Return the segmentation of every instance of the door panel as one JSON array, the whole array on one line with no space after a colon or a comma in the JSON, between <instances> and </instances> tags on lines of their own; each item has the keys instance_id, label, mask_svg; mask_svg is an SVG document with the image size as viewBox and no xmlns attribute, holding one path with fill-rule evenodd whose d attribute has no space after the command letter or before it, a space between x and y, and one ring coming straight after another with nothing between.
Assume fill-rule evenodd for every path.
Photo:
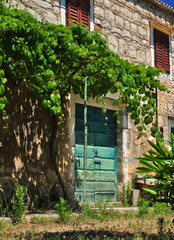
<instances>
[{"instance_id":1,"label":"door panel","mask_svg":"<svg viewBox=\"0 0 174 240\"><path fill-rule=\"evenodd\" d=\"M104 115L101 108L88 107L87 113L88 135L87 158L87 168L86 179L87 183L86 187L87 191L86 194L87 202L96 202L100 196L105 199L109 197L111 201L116 201L116 187L117 181L116 166L116 143L117 139L116 134L116 117L112 117L114 112L109 110ZM76 111L75 134L75 140L76 144L75 153L75 196L78 201L83 202L84 180L84 125L83 121L84 117L83 106L84 105L76 104Z\"/></svg>"}]
</instances>

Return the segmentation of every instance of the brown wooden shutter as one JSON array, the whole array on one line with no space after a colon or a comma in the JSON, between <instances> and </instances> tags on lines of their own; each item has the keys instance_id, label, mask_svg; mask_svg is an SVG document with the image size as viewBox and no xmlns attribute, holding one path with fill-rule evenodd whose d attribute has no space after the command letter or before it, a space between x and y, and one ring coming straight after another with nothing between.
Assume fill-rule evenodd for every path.
<instances>
[{"instance_id":1,"label":"brown wooden shutter","mask_svg":"<svg viewBox=\"0 0 174 240\"><path fill-rule=\"evenodd\" d=\"M169 51L169 36L166 34L157 30L158 29L154 29L154 38L155 56L155 66L159 68L163 68L165 71L169 73L170 72L170 68Z\"/></svg>"},{"instance_id":2,"label":"brown wooden shutter","mask_svg":"<svg viewBox=\"0 0 174 240\"><path fill-rule=\"evenodd\" d=\"M169 73L170 71L170 65L169 50L169 36L165 34L163 34L163 43L164 49L163 47L164 51L164 56L163 54L164 58L164 69L167 70L165 71Z\"/></svg>"},{"instance_id":3,"label":"brown wooden shutter","mask_svg":"<svg viewBox=\"0 0 174 240\"><path fill-rule=\"evenodd\" d=\"M71 25L69 24L69 20L73 21L75 23L79 22L79 0L67 0L66 7L66 24L67 26Z\"/></svg>"},{"instance_id":4,"label":"brown wooden shutter","mask_svg":"<svg viewBox=\"0 0 174 240\"><path fill-rule=\"evenodd\" d=\"M67 0L66 3L66 25L69 26L69 20L73 21L75 23L80 22L82 23L84 27L88 27L90 30L90 0Z\"/></svg>"},{"instance_id":5,"label":"brown wooden shutter","mask_svg":"<svg viewBox=\"0 0 174 240\"><path fill-rule=\"evenodd\" d=\"M90 1L88 0L80 0L80 10L81 8L80 17L80 23L81 21L84 27L88 27L90 30Z\"/></svg>"}]
</instances>

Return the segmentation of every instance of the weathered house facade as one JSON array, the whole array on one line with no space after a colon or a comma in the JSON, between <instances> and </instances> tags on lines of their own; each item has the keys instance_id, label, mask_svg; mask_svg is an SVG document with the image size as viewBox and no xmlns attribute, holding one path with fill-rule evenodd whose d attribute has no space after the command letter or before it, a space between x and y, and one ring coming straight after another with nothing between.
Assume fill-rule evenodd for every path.
<instances>
[{"instance_id":1,"label":"weathered house facade","mask_svg":"<svg viewBox=\"0 0 174 240\"><path fill-rule=\"evenodd\" d=\"M103 37L107 38L109 47L123 58L135 63L162 68L166 69L166 74L161 75L160 82L166 85L172 93L174 89L174 61L173 57L174 47L174 9L159 0L66 0L21 0L12 3L17 3L20 9L25 9L41 21L48 21L52 23L68 25L68 19L77 22L81 22L91 30L98 30ZM121 199L123 182L128 182L136 171L137 162L135 158L141 155L147 148L146 138L137 139L138 134L131 119L124 111L123 106L114 107L113 102L116 96L109 94L105 99L106 103L108 123L102 113L102 104L97 104L93 98L88 100L88 136L87 193L87 200L94 203L99 196L108 197L113 201ZM7 111L11 111L8 121L8 127L1 123L0 152L0 177L11 177L26 185L40 198L44 198L48 193L49 188L56 178L50 159L50 151L49 147L54 129L51 124L52 118L46 111L41 110L37 101L31 94L24 89L20 90L16 89L16 97L10 101L15 101L15 106L11 110L9 106ZM58 148L58 157L57 162L63 179L70 193L82 202L83 197L83 183L84 177L83 168L83 100L77 95L72 95L68 98L66 120L63 125L64 130L57 140ZM165 139L168 139L168 135L174 130L174 96L171 94L158 92L158 123ZM116 120L111 117L114 110L119 110L118 120L122 123L116 126ZM54 188L55 199L60 193L59 188ZM152 139L149 132L149 139Z\"/></svg>"}]
</instances>

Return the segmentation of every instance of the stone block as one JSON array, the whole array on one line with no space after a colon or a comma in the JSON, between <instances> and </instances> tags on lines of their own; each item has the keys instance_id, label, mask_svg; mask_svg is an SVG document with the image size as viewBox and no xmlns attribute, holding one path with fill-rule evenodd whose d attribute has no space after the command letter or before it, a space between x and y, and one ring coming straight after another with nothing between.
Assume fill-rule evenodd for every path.
<instances>
[{"instance_id":1,"label":"stone block","mask_svg":"<svg viewBox=\"0 0 174 240\"><path fill-rule=\"evenodd\" d=\"M125 29L130 31L130 22L126 20L125 23L124 28L125 26Z\"/></svg>"},{"instance_id":2,"label":"stone block","mask_svg":"<svg viewBox=\"0 0 174 240\"><path fill-rule=\"evenodd\" d=\"M110 9L112 4L110 0L105 0L104 3L104 5L105 7Z\"/></svg>"},{"instance_id":3,"label":"stone block","mask_svg":"<svg viewBox=\"0 0 174 240\"><path fill-rule=\"evenodd\" d=\"M118 16L116 16L116 20L115 21L117 26L123 28L124 24L124 21L122 17Z\"/></svg>"},{"instance_id":4,"label":"stone block","mask_svg":"<svg viewBox=\"0 0 174 240\"><path fill-rule=\"evenodd\" d=\"M132 191L133 205L133 206L137 206L138 205L138 201L140 197L140 190L138 189L133 189Z\"/></svg>"},{"instance_id":5,"label":"stone block","mask_svg":"<svg viewBox=\"0 0 174 240\"><path fill-rule=\"evenodd\" d=\"M140 13L134 12L133 15L133 21L139 23L140 25L141 17Z\"/></svg>"},{"instance_id":6,"label":"stone block","mask_svg":"<svg viewBox=\"0 0 174 240\"><path fill-rule=\"evenodd\" d=\"M143 20L142 18L142 24L146 26L149 26L149 19L148 21L145 17Z\"/></svg>"},{"instance_id":7,"label":"stone block","mask_svg":"<svg viewBox=\"0 0 174 240\"><path fill-rule=\"evenodd\" d=\"M98 5L103 6L103 0L95 0L95 4Z\"/></svg>"},{"instance_id":8,"label":"stone block","mask_svg":"<svg viewBox=\"0 0 174 240\"><path fill-rule=\"evenodd\" d=\"M58 6L54 6L53 9L53 10L55 13L59 13L60 12L60 8Z\"/></svg>"},{"instance_id":9,"label":"stone block","mask_svg":"<svg viewBox=\"0 0 174 240\"><path fill-rule=\"evenodd\" d=\"M132 59L136 59L137 57L137 51L135 46L134 45L130 45L129 48L129 57Z\"/></svg>"},{"instance_id":10,"label":"stone block","mask_svg":"<svg viewBox=\"0 0 174 240\"><path fill-rule=\"evenodd\" d=\"M146 35L146 29L141 26L138 26L138 32L139 36L144 37L142 38L146 37L147 33Z\"/></svg>"},{"instance_id":11,"label":"stone block","mask_svg":"<svg viewBox=\"0 0 174 240\"><path fill-rule=\"evenodd\" d=\"M145 63L146 55L146 53L144 51L140 50L138 50L137 53L137 59L136 60L140 63Z\"/></svg>"},{"instance_id":12,"label":"stone block","mask_svg":"<svg viewBox=\"0 0 174 240\"><path fill-rule=\"evenodd\" d=\"M133 34L136 33L137 35L137 24L133 23L131 23L130 26L130 30Z\"/></svg>"},{"instance_id":13,"label":"stone block","mask_svg":"<svg viewBox=\"0 0 174 240\"><path fill-rule=\"evenodd\" d=\"M52 4L47 1L39 0L33 0L34 3L40 7L47 9L51 9L52 8Z\"/></svg>"},{"instance_id":14,"label":"stone block","mask_svg":"<svg viewBox=\"0 0 174 240\"><path fill-rule=\"evenodd\" d=\"M113 5L112 10L113 12L118 14L120 11L120 6L116 5Z\"/></svg>"},{"instance_id":15,"label":"stone block","mask_svg":"<svg viewBox=\"0 0 174 240\"><path fill-rule=\"evenodd\" d=\"M115 18L115 16L112 11L108 10L105 11L106 21L108 21L110 24L114 24Z\"/></svg>"},{"instance_id":16,"label":"stone block","mask_svg":"<svg viewBox=\"0 0 174 240\"><path fill-rule=\"evenodd\" d=\"M124 29L122 33L123 35L123 36L129 40L131 40L131 35L129 31L125 30Z\"/></svg>"},{"instance_id":17,"label":"stone block","mask_svg":"<svg viewBox=\"0 0 174 240\"><path fill-rule=\"evenodd\" d=\"M104 20L104 12L103 8L99 7L96 7L95 9L95 13L94 13L96 17L100 19L100 21Z\"/></svg>"},{"instance_id":18,"label":"stone block","mask_svg":"<svg viewBox=\"0 0 174 240\"><path fill-rule=\"evenodd\" d=\"M121 56L125 55L125 52L127 52L127 44L125 40L121 38L120 40L119 38L119 53Z\"/></svg>"},{"instance_id":19,"label":"stone block","mask_svg":"<svg viewBox=\"0 0 174 240\"><path fill-rule=\"evenodd\" d=\"M129 9L125 8L124 13L125 17L131 20L132 20L132 16L133 14L131 10L132 9Z\"/></svg>"},{"instance_id":20,"label":"stone block","mask_svg":"<svg viewBox=\"0 0 174 240\"><path fill-rule=\"evenodd\" d=\"M101 26L101 21L100 19L96 17L95 20L95 28L94 26L95 30L96 30L97 25L100 25ZM96 31L98 31L102 30L101 29L101 27L100 28L100 29Z\"/></svg>"},{"instance_id":21,"label":"stone block","mask_svg":"<svg viewBox=\"0 0 174 240\"><path fill-rule=\"evenodd\" d=\"M57 24L57 19L56 15L55 15L50 12L44 12L44 20L45 20L51 23L56 24Z\"/></svg>"}]
</instances>

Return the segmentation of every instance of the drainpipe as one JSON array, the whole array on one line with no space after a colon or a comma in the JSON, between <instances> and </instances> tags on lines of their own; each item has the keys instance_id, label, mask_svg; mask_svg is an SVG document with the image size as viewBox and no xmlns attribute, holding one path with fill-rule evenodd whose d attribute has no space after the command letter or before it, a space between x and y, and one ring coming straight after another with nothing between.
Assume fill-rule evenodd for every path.
<instances>
[{"instance_id":1,"label":"drainpipe","mask_svg":"<svg viewBox=\"0 0 174 240\"><path fill-rule=\"evenodd\" d=\"M87 172L87 131L88 133L87 124L87 65L85 65L85 78L84 95L84 192L83 201L85 205L86 201L86 184L87 180L86 182Z\"/></svg>"}]
</instances>

